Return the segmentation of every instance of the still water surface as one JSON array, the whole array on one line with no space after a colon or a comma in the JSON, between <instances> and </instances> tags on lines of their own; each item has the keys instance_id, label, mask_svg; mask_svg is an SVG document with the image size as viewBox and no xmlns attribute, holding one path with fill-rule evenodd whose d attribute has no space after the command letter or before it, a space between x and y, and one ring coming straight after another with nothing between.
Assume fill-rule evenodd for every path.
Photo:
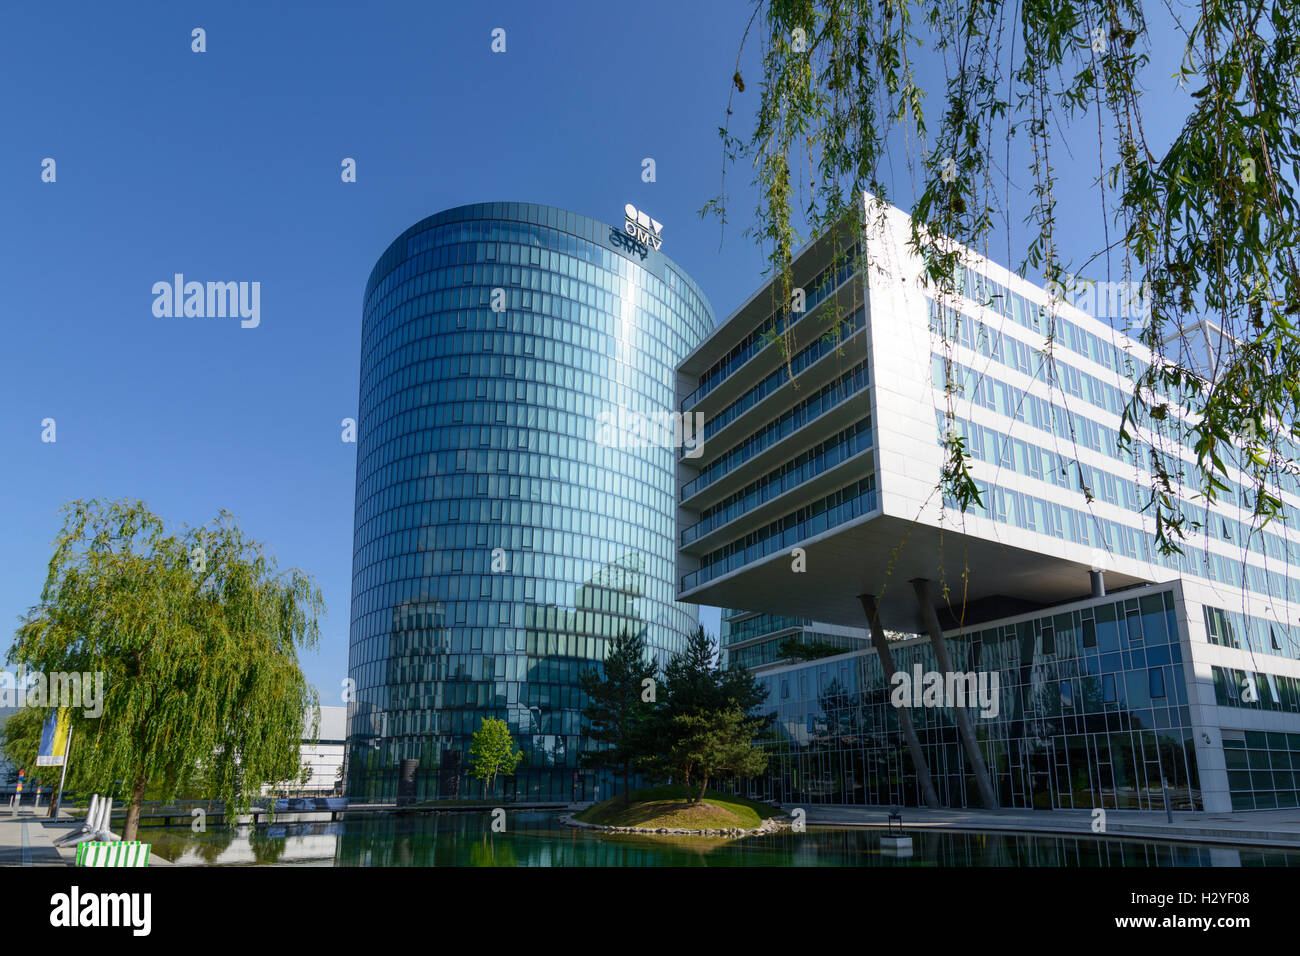
<instances>
[{"instance_id":1,"label":"still water surface","mask_svg":"<svg viewBox=\"0 0 1300 956\"><path fill-rule=\"evenodd\" d=\"M213 827L201 835L184 828L142 828L140 838L152 844L154 854L181 865L452 866L1006 866L1029 867L1054 866L1300 866L1300 852L1259 848L1160 843L1136 840L992 833L911 832L914 846L909 858L881 850L879 830L811 827L804 833L785 832L740 840L595 834L562 826L554 811L519 811L506 815L506 832L493 833L488 812L455 813L357 814L338 822L279 824L237 828Z\"/></svg>"}]
</instances>

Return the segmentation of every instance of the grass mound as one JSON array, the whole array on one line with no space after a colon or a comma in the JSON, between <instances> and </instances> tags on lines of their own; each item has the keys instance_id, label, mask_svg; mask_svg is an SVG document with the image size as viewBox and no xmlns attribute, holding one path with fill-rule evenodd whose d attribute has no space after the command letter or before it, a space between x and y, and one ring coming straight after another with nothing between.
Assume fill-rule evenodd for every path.
<instances>
[{"instance_id":1,"label":"grass mound","mask_svg":"<svg viewBox=\"0 0 1300 956\"><path fill-rule=\"evenodd\" d=\"M704 829L740 828L751 829L758 826L763 820L780 814L775 808L739 797L708 791L700 803L687 803L685 789L680 784L633 790L626 805L622 793L576 814L576 820L594 825L657 828Z\"/></svg>"}]
</instances>

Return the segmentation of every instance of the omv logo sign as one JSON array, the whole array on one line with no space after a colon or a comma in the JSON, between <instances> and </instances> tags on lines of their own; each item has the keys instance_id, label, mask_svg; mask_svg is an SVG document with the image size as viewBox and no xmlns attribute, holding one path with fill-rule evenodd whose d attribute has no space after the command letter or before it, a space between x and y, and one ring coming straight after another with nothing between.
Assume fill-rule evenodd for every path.
<instances>
[{"instance_id":1,"label":"omv logo sign","mask_svg":"<svg viewBox=\"0 0 1300 956\"><path fill-rule=\"evenodd\" d=\"M662 224L629 203L625 205L625 232L633 238L657 250L662 247Z\"/></svg>"}]
</instances>

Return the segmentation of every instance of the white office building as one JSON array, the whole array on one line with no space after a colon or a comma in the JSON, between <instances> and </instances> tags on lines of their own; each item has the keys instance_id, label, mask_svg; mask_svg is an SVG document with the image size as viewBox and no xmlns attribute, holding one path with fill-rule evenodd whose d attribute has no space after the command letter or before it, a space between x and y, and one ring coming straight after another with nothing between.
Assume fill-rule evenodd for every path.
<instances>
[{"instance_id":1,"label":"white office building","mask_svg":"<svg viewBox=\"0 0 1300 956\"><path fill-rule=\"evenodd\" d=\"M858 629L874 622L872 647L762 671L775 721L773 769L756 787L766 796L829 802L1123 808L1273 809L1300 805L1300 483L1285 475L1279 489L1287 520L1253 528L1246 478L1209 512L1188 487L1175 489L1198 534L1177 556L1157 553L1146 456L1120 447L1119 427L1134 375L1152 356L1110 323L1141 302L1108 289L1086 312L979 255L967 252L956 297L943 298L923 284L905 213L867 201L865 232L824 234L801 250L792 267L806 310L774 301L771 282L758 290L678 366L679 408L704 417L702 454L679 457L679 600ZM991 718L968 707L900 707L889 701L894 673L998 673L999 705ZM939 490L948 432L964 437L981 501L964 512ZM1175 439L1156 444L1193 474L1193 451ZM917 635L906 642L886 641L885 629ZM773 334L792 343L784 355Z\"/></svg>"}]
</instances>

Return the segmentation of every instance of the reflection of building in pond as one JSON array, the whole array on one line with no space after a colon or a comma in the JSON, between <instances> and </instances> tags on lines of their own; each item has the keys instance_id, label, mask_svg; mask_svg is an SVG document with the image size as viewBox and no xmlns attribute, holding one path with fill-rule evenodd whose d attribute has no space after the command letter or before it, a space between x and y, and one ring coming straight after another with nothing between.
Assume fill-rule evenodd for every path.
<instances>
[{"instance_id":1,"label":"reflection of building in pond","mask_svg":"<svg viewBox=\"0 0 1300 956\"><path fill-rule=\"evenodd\" d=\"M141 828L141 840L154 841L154 851L174 865L229 865L305 863L333 861L337 855L346 824L335 822L227 827L214 825L201 835L167 829L164 836L151 833L151 828Z\"/></svg>"},{"instance_id":2,"label":"reflection of building in pond","mask_svg":"<svg viewBox=\"0 0 1300 956\"><path fill-rule=\"evenodd\" d=\"M489 812L351 815L338 841L335 866L733 866L740 865L843 866L1075 867L1228 866L1253 865L1300 866L1300 853L1284 849L1248 848L1063 835L958 832L911 829L915 853L906 861L880 853L881 830L814 826L799 834L787 829L763 836L731 839L596 833L566 829L553 813L511 812L505 832L492 833Z\"/></svg>"}]
</instances>

